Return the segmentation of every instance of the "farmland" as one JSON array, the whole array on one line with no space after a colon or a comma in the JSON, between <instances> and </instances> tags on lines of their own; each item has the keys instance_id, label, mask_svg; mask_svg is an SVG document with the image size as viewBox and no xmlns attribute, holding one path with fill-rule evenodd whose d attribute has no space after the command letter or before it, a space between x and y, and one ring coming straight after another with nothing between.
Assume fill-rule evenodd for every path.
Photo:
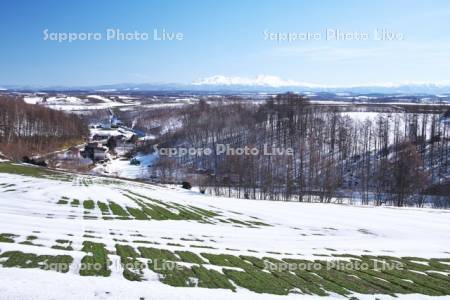
<instances>
[{"instance_id":1,"label":"farmland","mask_svg":"<svg viewBox=\"0 0 450 300\"><path fill-rule=\"evenodd\" d=\"M245 299L259 295L263 298L313 298L327 296L336 298L361 299L400 297L429 297L450 295L449 282L450 267L448 210L353 206L313 203L276 202L213 197L171 186L152 185L122 180L70 174L10 163L0 163L0 274L2 278L0 289L4 295L17 295L17 289L23 289L19 277L37 288L51 282L71 282L63 285L73 298L98 296L107 299L126 297L147 299L151 295L149 291L157 291L160 298L170 298L179 295L178 290L197 299L235 297ZM36 291L37 298L58 297L62 289ZM94 287L85 288L86 282L94 282Z\"/></svg>"}]
</instances>

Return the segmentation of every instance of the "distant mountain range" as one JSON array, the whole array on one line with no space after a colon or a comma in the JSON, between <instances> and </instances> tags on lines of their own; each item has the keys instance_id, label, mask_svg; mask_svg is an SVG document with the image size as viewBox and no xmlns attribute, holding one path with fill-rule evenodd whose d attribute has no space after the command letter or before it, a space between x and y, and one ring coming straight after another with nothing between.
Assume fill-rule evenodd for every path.
<instances>
[{"instance_id":1,"label":"distant mountain range","mask_svg":"<svg viewBox=\"0 0 450 300\"><path fill-rule=\"evenodd\" d=\"M200 79L189 84L171 83L127 83L87 86L36 86L4 85L0 86L0 90L4 89L11 90L48 91L69 91L73 90L88 91L115 91L119 92L146 91L202 91L211 92L215 91L219 92L223 91L230 92L284 92L288 91L299 92L320 92L341 93L345 92L359 94L375 93L386 94L415 94L450 95L450 82L438 83L416 83L394 84L352 85L345 86L333 85L324 85L307 83L290 80L285 80L275 76L265 75L260 75L253 78L237 77L230 77L219 75Z\"/></svg>"}]
</instances>

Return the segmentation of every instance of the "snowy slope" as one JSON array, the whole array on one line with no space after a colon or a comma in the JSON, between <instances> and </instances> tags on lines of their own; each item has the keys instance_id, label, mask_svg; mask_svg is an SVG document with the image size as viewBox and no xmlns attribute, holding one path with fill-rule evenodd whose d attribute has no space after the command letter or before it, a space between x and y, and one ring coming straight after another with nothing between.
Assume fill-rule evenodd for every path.
<instances>
[{"instance_id":1,"label":"snowy slope","mask_svg":"<svg viewBox=\"0 0 450 300\"><path fill-rule=\"evenodd\" d=\"M96 166L92 171L96 174L101 174L110 176L114 176L122 178L134 179L145 178L149 178L150 174L150 166L156 161L158 157L156 154L152 153L153 154L137 154L134 158L140 161L140 165L134 165L130 164L130 160L118 158L112 159L105 164Z\"/></svg>"},{"instance_id":2,"label":"snowy slope","mask_svg":"<svg viewBox=\"0 0 450 300\"><path fill-rule=\"evenodd\" d=\"M0 172L0 233L15 234L14 243L0 243L0 255L8 251L19 251L44 255L70 255L75 260L68 273L62 274L55 272L32 269L0 268L0 294L15 298L33 295L35 299L58 299L62 294L69 299L137 299L145 295L145 299L223 299L227 298L252 299L314 299L322 297L291 294L284 296L257 294L239 286L235 292L221 289L187 288L174 287L161 283L154 272L145 270L145 281L135 282L125 280L122 276L123 267L112 268L111 277L83 277L78 275L77 265L86 254L82 249L84 241L100 242L106 245L111 260L117 262L120 258L115 254L115 245L119 243L137 247L140 239L151 242L159 248L171 250L188 250L199 255L204 252L216 254L249 255L257 257L270 256L276 258L288 257L315 260L319 254L326 261L336 254L370 255L413 256L423 258L450 258L450 212L441 210L379 207L361 207L338 205L244 200L214 197L172 187L150 185L134 182L79 175L49 175L27 176ZM182 209L200 209L211 213L204 222L188 219L149 220L110 218L96 205L91 209L82 206L89 199L106 203L112 201L121 207L140 208L140 200L150 204L155 199L157 206L171 205L170 211L178 215ZM73 251L52 248L58 240L70 240ZM402 295L403 299L428 299L422 295ZM30 235L37 236L32 241L32 245L25 243ZM361 299L373 299L373 296L357 295ZM74 199L81 200L79 205L72 204Z\"/></svg>"},{"instance_id":3,"label":"snowy slope","mask_svg":"<svg viewBox=\"0 0 450 300\"><path fill-rule=\"evenodd\" d=\"M218 239L213 245L221 249L232 248L257 250L263 252L267 251L300 252L305 256L330 253L324 248L333 248L339 252L353 254L363 254L365 249L380 255L388 253L404 256L437 257L448 256L445 252L450 249L450 212L429 209L375 207L359 207L329 204L284 202L234 199L205 196L197 193L174 188L156 187L146 188L141 185L127 182L120 188L96 183L83 186L84 177L77 178L72 182L60 182L57 186L51 180L37 179L23 183L21 176L0 174L1 183L16 184L16 190L3 194L0 213L3 231L14 230L21 228L22 232L32 229L36 216L54 215L52 219L40 220L40 226L47 226L62 233L87 228L102 230L109 229L133 230L139 223L140 231L152 236L155 241L160 242L159 236L167 235L181 237L189 235L211 235ZM254 229L229 226L228 224L198 224L182 221L164 221L164 227L158 222L123 222L112 220L107 223L100 221L82 219L83 215L76 215L75 220L66 220L72 212L52 204L65 195L76 199L113 200L120 205L137 207L135 203L123 195L122 189L129 189L152 198L174 202L183 205L195 205L202 208L217 210L229 218L255 217L273 226ZM17 218L22 218L18 225Z\"/></svg>"},{"instance_id":4,"label":"snowy slope","mask_svg":"<svg viewBox=\"0 0 450 300\"><path fill-rule=\"evenodd\" d=\"M90 95L86 97L90 98L95 99L102 101L106 103L111 103L115 102L110 99L106 97L98 95Z\"/></svg>"},{"instance_id":5,"label":"snowy slope","mask_svg":"<svg viewBox=\"0 0 450 300\"><path fill-rule=\"evenodd\" d=\"M98 95L89 95L85 98L82 98L60 94L56 96L46 97L44 100L44 97L34 94L24 95L23 99L26 103L31 104L37 104L44 105L52 109L58 110L69 111L77 111L94 110L107 109L111 107L127 106L132 105L136 105L140 103L133 103L135 102L126 103L116 102L106 97ZM92 103L92 99L96 100L100 103Z\"/></svg>"}]
</instances>

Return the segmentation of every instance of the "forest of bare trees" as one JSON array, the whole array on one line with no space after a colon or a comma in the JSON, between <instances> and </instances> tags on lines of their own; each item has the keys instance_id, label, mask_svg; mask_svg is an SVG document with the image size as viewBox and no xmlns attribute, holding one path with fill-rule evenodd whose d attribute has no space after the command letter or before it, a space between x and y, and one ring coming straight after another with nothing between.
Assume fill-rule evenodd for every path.
<instances>
[{"instance_id":1,"label":"forest of bare trees","mask_svg":"<svg viewBox=\"0 0 450 300\"><path fill-rule=\"evenodd\" d=\"M358 199L364 204L403 206L407 205L422 206L433 199L435 206L450 206L449 193L442 192L437 195L430 192L448 175L450 135L448 127L440 123L440 114L424 111L402 111L394 113L380 113L371 119L360 120L349 117L336 108L313 105L307 99L295 94L283 94L258 105L242 102L211 104L204 101L180 111L182 126L175 132L166 135L159 143L166 147L195 147L216 149L216 144L228 144L234 147L256 147L260 149L267 145L294 149L294 156L242 155L219 155L183 156L175 159L162 158L157 167L168 177L183 166L196 178L197 183L216 194L259 199L331 202L346 198Z\"/></svg>"},{"instance_id":2,"label":"forest of bare trees","mask_svg":"<svg viewBox=\"0 0 450 300\"><path fill-rule=\"evenodd\" d=\"M125 111L120 116L129 126L158 137L155 141L149 143L136 150L146 152L156 143L161 147L208 148L214 151L211 155L186 155L174 158L161 156L152 168L153 178L161 182L177 182L187 180L200 187L202 191L222 195L253 199L332 202L353 201L364 204L405 206L409 205L420 206L430 205L440 207L450 206L450 148L450 135L448 123L442 121L450 113L439 107L380 108L375 113L372 106L368 111L356 112L357 117L348 114L345 107L313 104L305 97L296 94L286 93L258 102L227 99L212 101L201 100L196 104L175 107L143 108L137 111ZM44 106L27 104L17 97L1 96L0 101L0 152L11 159L20 159L44 154L80 143L89 133L84 121L75 115L49 109ZM218 144L227 145L233 148L255 148L260 150L257 155L216 154ZM263 147L273 147L293 150L292 155L264 155Z\"/></svg>"},{"instance_id":3,"label":"forest of bare trees","mask_svg":"<svg viewBox=\"0 0 450 300\"><path fill-rule=\"evenodd\" d=\"M53 110L42 106L29 104L25 103L20 97L0 96L0 151L6 156L13 159L22 159L24 156L31 157L35 155L40 155L79 143L83 142L83 138L88 135L88 130L87 126L80 118L75 115Z\"/></svg>"}]
</instances>

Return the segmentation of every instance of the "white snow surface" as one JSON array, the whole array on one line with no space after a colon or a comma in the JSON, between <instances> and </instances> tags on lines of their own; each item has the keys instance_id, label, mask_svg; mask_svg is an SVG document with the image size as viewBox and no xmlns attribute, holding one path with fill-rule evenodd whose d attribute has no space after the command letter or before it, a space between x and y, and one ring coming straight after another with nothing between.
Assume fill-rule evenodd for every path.
<instances>
[{"instance_id":1,"label":"white snow surface","mask_svg":"<svg viewBox=\"0 0 450 300\"><path fill-rule=\"evenodd\" d=\"M98 95L89 95L88 98L90 98L100 100L106 103L112 103L115 102L110 99L106 97Z\"/></svg>"},{"instance_id":2,"label":"white snow surface","mask_svg":"<svg viewBox=\"0 0 450 300\"><path fill-rule=\"evenodd\" d=\"M324 297L305 295L297 295L279 296L267 294L256 294L244 289L238 289L237 293L226 290L215 290L200 288L185 288L181 287L175 288L152 281L138 282L132 282L115 278L100 278L83 277L73 274L63 274L38 270L8 269L0 269L0 294L8 299L49 300L58 300L63 298L67 300L94 299L138 299L142 298L154 300L214 300L228 300L232 299L247 300L251 299L270 300L289 300L293 299L310 300L337 299L348 299L338 296ZM396 297L380 294L377 299L390 300L402 299L407 300L438 300L449 299L449 297L434 297L413 294ZM360 300L371 300L376 299L378 295L357 295ZM43 286L52 288L42 289Z\"/></svg>"},{"instance_id":3,"label":"white snow surface","mask_svg":"<svg viewBox=\"0 0 450 300\"><path fill-rule=\"evenodd\" d=\"M43 97L33 94L29 95L23 97L24 101L29 104L39 104L44 105L50 108L55 110L70 111L80 111L93 110L106 109L112 107L126 106L131 105L126 103L116 102L106 97L99 95L88 95L87 97L88 99L71 96L60 94L56 96L52 96L45 99L45 103ZM100 103L90 103L89 98L98 100L103 101ZM132 104L135 105L136 103Z\"/></svg>"},{"instance_id":4,"label":"white snow surface","mask_svg":"<svg viewBox=\"0 0 450 300\"><path fill-rule=\"evenodd\" d=\"M128 130L124 128L91 128L90 130L90 134L91 138L96 135L105 136L109 136L107 137L114 136L124 135L127 139L131 138L134 134L134 132L130 130Z\"/></svg>"},{"instance_id":5,"label":"white snow surface","mask_svg":"<svg viewBox=\"0 0 450 300\"><path fill-rule=\"evenodd\" d=\"M134 179L139 179L148 178L150 175L150 167L158 158L157 154L139 154L133 157L140 161L140 165L131 165L129 159L125 159L121 158L111 159L108 163L107 161L104 165L100 165L94 168L93 173L114 176L123 178Z\"/></svg>"},{"instance_id":6,"label":"white snow surface","mask_svg":"<svg viewBox=\"0 0 450 300\"><path fill-rule=\"evenodd\" d=\"M37 104L42 102L43 98L38 96L25 96L23 99L25 103L30 104Z\"/></svg>"},{"instance_id":7,"label":"white snow surface","mask_svg":"<svg viewBox=\"0 0 450 300\"><path fill-rule=\"evenodd\" d=\"M183 249L167 245L166 237L172 238L171 242L189 245L193 243L180 240L187 237L206 237L203 244L216 249L183 248L193 252L227 253L237 255L267 256L267 250L292 254L291 258L318 259L312 254L323 254L338 253L362 255L369 249L373 255L414 256L427 258L438 257L450 257L450 212L445 210L382 207L372 207L249 200L215 197L168 186L159 186L127 181L80 175L68 182L0 173L0 183L15 184L13 188L0 187L0 232L20 235L20 242L37 230L38 240L32 241L45 247L38 247L16 243L12 244L0 243L0 252L15 250L40 254L69 254L78 262L85 254L81 249L83 240L91 240L105 243L108 250L113 251L116 242L110 232L120 233L120 239L134 240L133 234L139 232L148 240L161 243L158 247L173 250ZM301 295L278 296L254 293L239 287L236 293L218 289L188 288L176 288L161 283L153 275L145 282L131 282L122 278L121 270L114 270L111 278L80 277L75 269L66 274L30 269L0 268L0 298L13 299L61 299L62 295L66 299L136 299L143 297L150 299L322 299L318 297ZM83 219L83 208L74 208L69 205L57 205L56 202L64 196L84 200L89 199L106 202L111 200L123 206L137 207L136 203L124 196L126 189L151 198L183 205L191 205L220 213L223 217L246 220L255 218L270 225L256 228L232 226L228 223L207 224L193 221L117 220ZM72 239L74 251L51 249L57 239ZM399 299L435 299L421 295L401 295ZM358 295L358 299L375 299L373 295ZM82 237L87 229L97 238ZM91 214L102 216L97 206ZM395 299L383 294L379 299ZM274 257L287 257L283 255L270 254ZM239 252L226 250L236 248ZM249 249L259 251L253 254ZM119 259L114 254L111 259ZM330 252L330 248L337 250Z\"/></svg>"}]
</instances>

